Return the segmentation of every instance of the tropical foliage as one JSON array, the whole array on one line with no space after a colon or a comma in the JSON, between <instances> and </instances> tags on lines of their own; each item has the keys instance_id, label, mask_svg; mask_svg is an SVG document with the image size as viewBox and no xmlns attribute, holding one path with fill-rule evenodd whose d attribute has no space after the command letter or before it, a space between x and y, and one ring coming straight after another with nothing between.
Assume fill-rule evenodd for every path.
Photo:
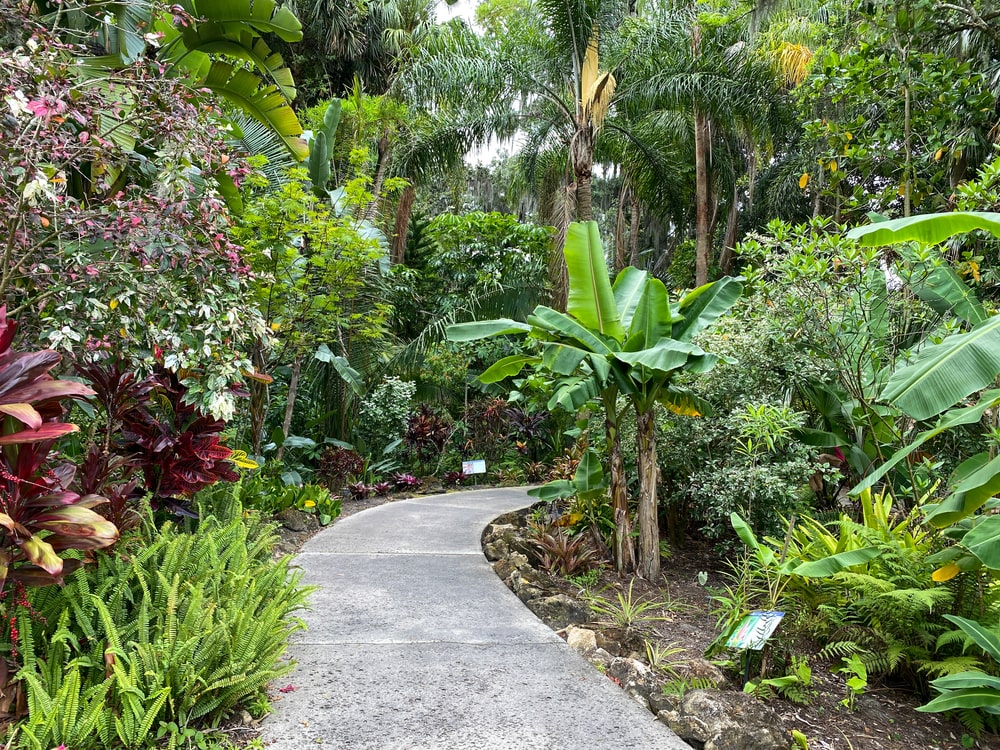
<instances>
[{"instance_id":1,"label":"tropical foliage","mask_svg":"<svg viewBox=\"0 0 1000 750\"><path fill-rule=\"evenodd\" d=\"M486 0L469 20L437 21L444 9L423 1L286 3L258 0L103 3L0 0L0 528L0 704L11 747L145 746L202 737L227 711L257 707L304 598L259 516L316 526L332 523L346 502L469 484L468 459L486 462L485 482L531 484L549 512L528 552L559 576L610 563L661 586L666 548L701 543L731 564L731 585L715 590L721 638L756 607L791 611L775 658L797 666L809 639L852 693L887 677L912 684L930 712L954 712L975 732L998 731L998 446L1000 162L991 152L997 121L1000 19L993 7L933 0L854 6L539 0ZM792 675L760 675L757 694L802 679L812 664Z\"/></svg>"}]
</instances>

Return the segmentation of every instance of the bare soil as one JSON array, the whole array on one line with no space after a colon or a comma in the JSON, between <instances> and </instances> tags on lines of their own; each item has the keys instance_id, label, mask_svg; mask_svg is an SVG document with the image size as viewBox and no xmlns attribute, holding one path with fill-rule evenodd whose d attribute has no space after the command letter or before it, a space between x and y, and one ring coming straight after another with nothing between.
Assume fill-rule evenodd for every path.
<instances>
[{"instance_id":1,"label":"bare soil","mask_svg":"<svg viewBox=\"0 0 1000 750\"><path fill-rule=\"evenodd\" d=\"M959 722L947 720L939 714L917 713L916 708L925 702L912 692L871 677L869 685L850 709L841 703L849 693L844 676L833 672L839 665L815 657L822 644L796 643L793 650L808 656L812 674L811 697L805 706L776 696L765 702L781 716L787 731L797 730L807 736L809 750L958 750L972 748L1000 750L1000 736L984 734L975 739ZM619 592L626 597L631 584L631 599L662 603L646 613L650 618L641 624L641 638L665 651L682 649L668 659L679 661L700 657L719 634L710 593L727 583L719 556L707 544L694 542L672 552L663 565L663 578L655 584L639 579L624 581L608 568L602 570L599 583L589 592L614 603ZM570 596L581 599L588 593L566 578L550 576L554 588ZM717 662L736 689L744 684L739 663L734 658L726 662ZM608 623L594 622L584 626L612 639L616 629ZM705 586L699 582L699 574L708 574ZM755 663L751 678L758 676L760 669Z\"/></svg>"}]
</instances>

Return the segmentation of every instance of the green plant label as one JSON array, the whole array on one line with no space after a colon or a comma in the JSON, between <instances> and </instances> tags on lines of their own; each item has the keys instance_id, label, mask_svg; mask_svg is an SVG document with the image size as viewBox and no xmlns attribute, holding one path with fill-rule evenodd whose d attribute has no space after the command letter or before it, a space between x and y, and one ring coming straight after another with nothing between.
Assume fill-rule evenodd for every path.
<instances>
[{"instance_id":1,"label":"green plant label","mask_svg":"<svg viewBox=\"0 0 1000 750\"><path fill-rule=\"evenodd\" d=\"M728 648L761 650L777 628L785 613L780 611L753 611L744 617L736 631L731 635L727 642Z\"/></svg>"}]
</instances>

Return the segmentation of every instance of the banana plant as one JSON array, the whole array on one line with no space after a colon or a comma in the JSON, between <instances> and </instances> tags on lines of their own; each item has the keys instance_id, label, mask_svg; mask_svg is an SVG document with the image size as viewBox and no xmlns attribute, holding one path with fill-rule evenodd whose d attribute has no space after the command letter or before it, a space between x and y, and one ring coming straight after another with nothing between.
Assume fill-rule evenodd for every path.
<instances>
[{"instance_id":1,"label":"banana plant","mask_svg":"<svg viewBox=\"0 0 1000 750\"><path fill-rule=\"evenodd\" d=\"M951 335L938 343L923 347L910 362L891 373L880 396L919 422L937 417L935 425L924 431L850 491L854 495L868 489L930 439L952 428L979 422L987 411L1000 405L1000 389L988 389L1000 375L1000 315L989 316L950 268L933 277L933 294L968 326L968 330ZM1000 572L1000 517L987 513L1000 504L995 496L1000 490L1000 460L982 451L961 463L950 478L946 496L940 502L926 506L926 521L944 532L956 544L929 558L942 566L934 573L935 580L946 581L962 572L984 567ZM878 222L853 229L847 235L865 245L908 243L937 244L959 233L982 229L1000 237L1000 213L978 212L954 212ZM967 401L974 393L979 396L972 404Z\"/></svg>"},{"instance_id":2,"label":"banana plant","mask_svg":"<svg viewBox=\"0 0 1000 750\"><path fill-rule=\"evenodd\" d=\"M671 305L664 283L635 268L625 268L611 285L596 222L571 223L564 250L569 276L569 291L566 313L539 305L523 324L509 319L453 325L447 331L450 340L465 341L503 334L525 334L538 343L538 354L518 354L498 361L479 377L484 382L495 382L520 372L530 362L560 378L549 406L576 409L592 397L600 398L604 406L610 469L610 492L616 527L614 545L616 566L623 572L631 567L633 555L627 493L618 427L618 400L621 395L634 407L639 422L638 437L640 482L638 574L651 580L659 575L659 534L656 491L656 454L654 410L657 403L682 414L704 414L708 406L688 391L674 386L673 379L679 372L704 373L713 367L718 359L693 343L691 339L729 310L743 292L740 280L727 277L692 291Z\"/></svg>"}]
</instances>

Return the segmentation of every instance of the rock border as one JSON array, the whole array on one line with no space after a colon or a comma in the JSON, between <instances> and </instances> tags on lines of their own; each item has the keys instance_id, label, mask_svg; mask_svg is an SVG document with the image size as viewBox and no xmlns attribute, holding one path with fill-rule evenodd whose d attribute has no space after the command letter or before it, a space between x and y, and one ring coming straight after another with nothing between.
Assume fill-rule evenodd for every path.
<instances>
[{"instance_id":1,"label":"rock border","mask_svg":"<svg viewBox=\"0 0 1000 750\"><path fill-rule=\"evenodd\" d=\"M499 515L484 529L481 540L484 554L501 580L535 615L566 640L567 644L696 750L787 750L795 746L779 715L771 708L752 696L732 688L726 675L716 666L705 659L696 658L674 665L681 680L714 684L717 688L689 690L682 695L667 694L663 689L670 681L642 661L644 642L637 634L609 627L582 627L596 622L594 613L587 603L559 591L550 575L534 566L532 561L537 559L527 538L527 518L537 506Z\"/></svg>"}]
</instances>

